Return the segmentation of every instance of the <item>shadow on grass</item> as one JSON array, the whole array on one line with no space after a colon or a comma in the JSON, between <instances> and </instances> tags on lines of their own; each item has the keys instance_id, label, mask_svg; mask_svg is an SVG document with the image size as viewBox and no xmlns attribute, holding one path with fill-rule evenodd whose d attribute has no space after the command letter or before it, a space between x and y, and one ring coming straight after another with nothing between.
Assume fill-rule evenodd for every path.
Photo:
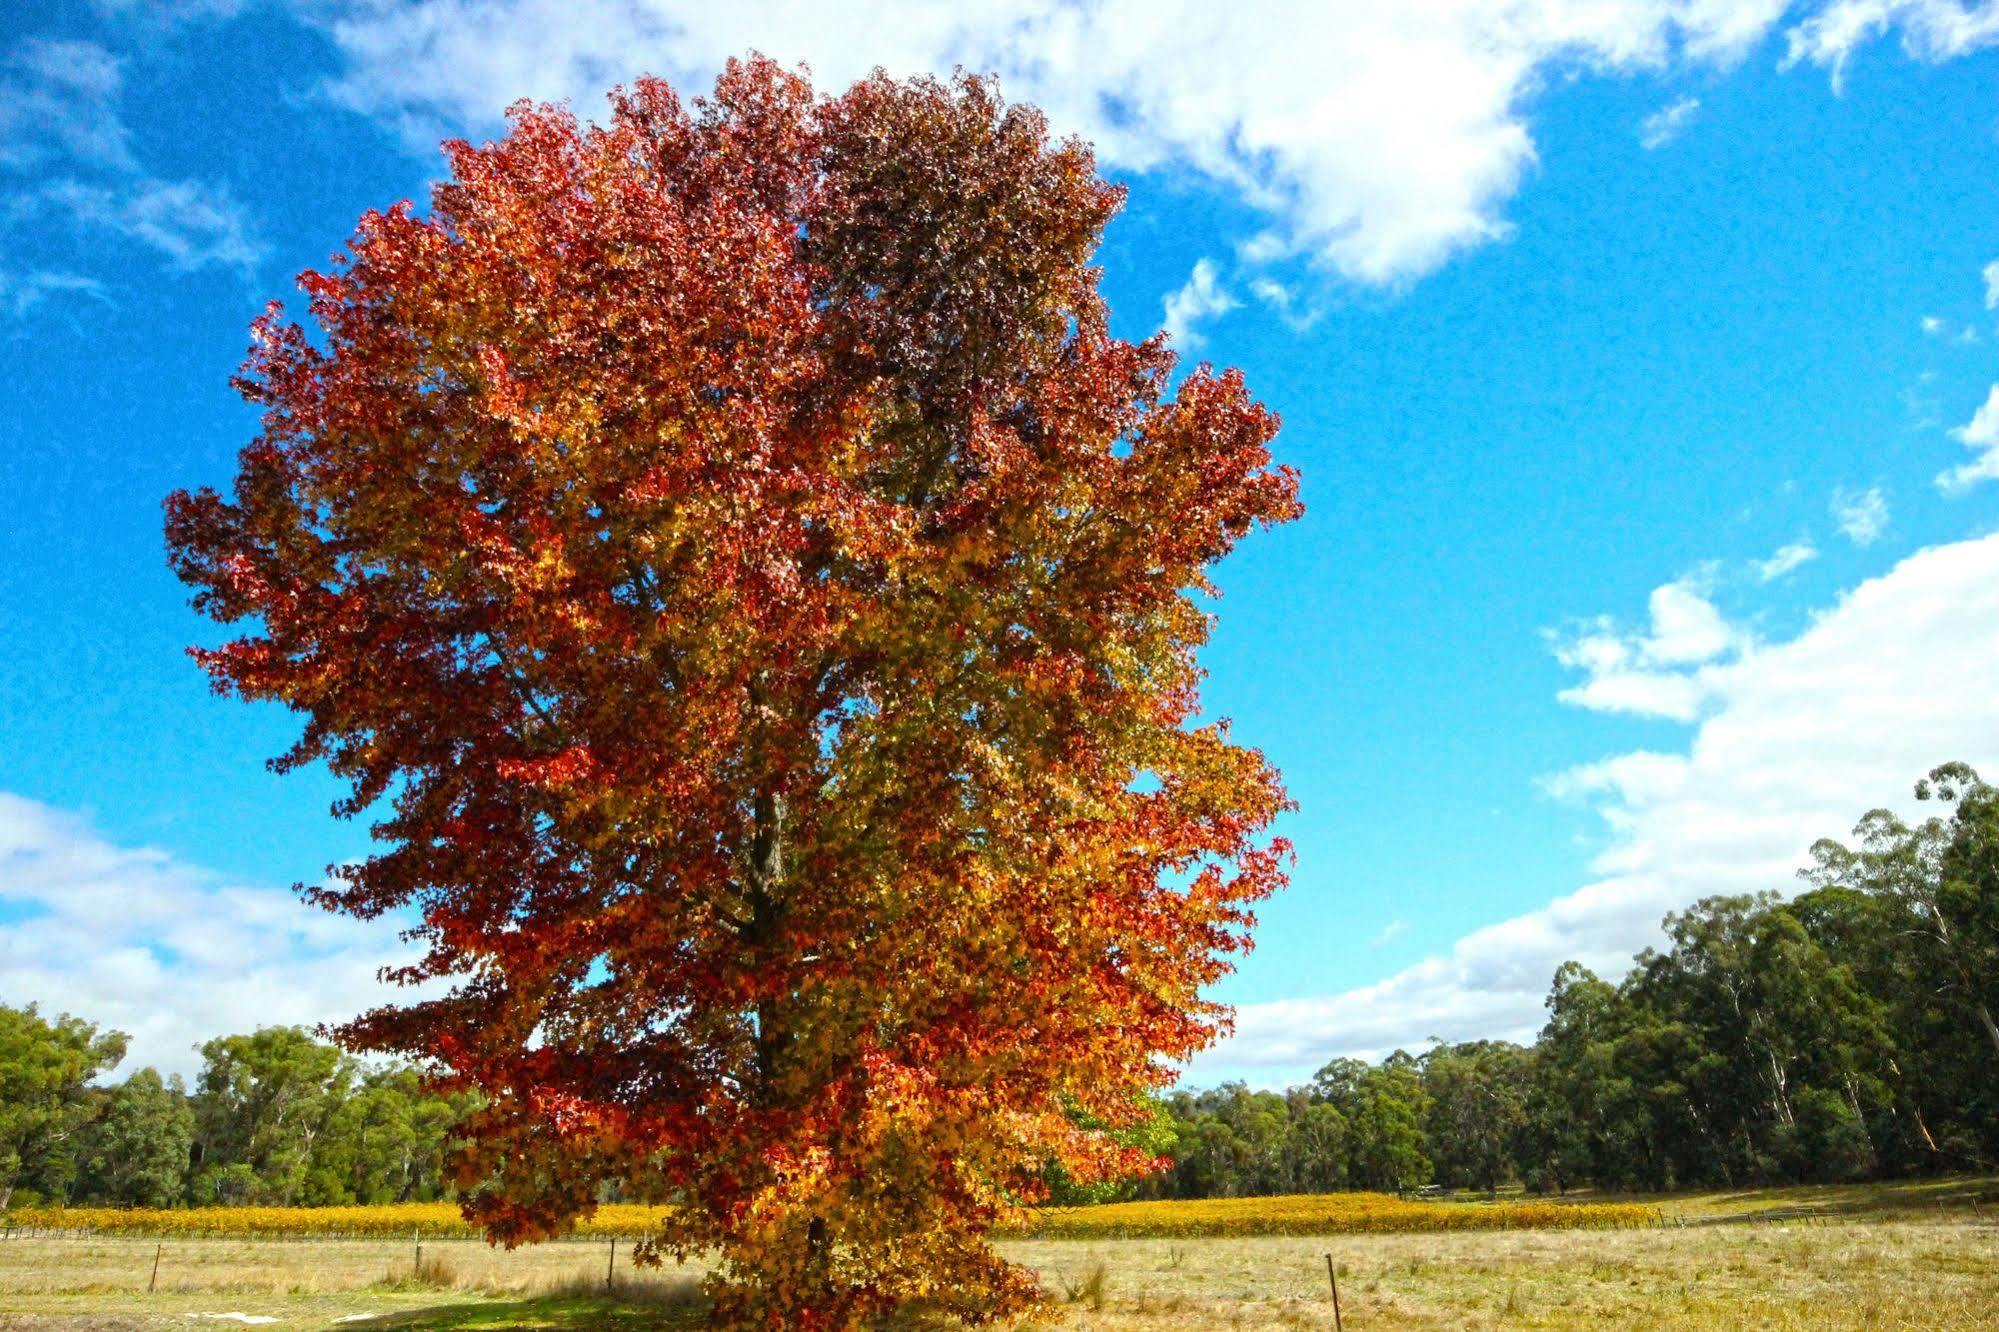
<instances>
[{"instance_id":1,"label":"shadow on grass","mask_svg":"<svg viewBox=\"0 0 1999 1332\"><path fill-rule=\"evenodd\" d=\"M1831 1184L1756 1186L1665 1194L1577 1191L1555 1201L1576 1203L1626 1201L1654 1206L1687 1225L1740 1221L1793 1219L1806 1216L1877 1220L1909 1220L1955 1216L1999 1222L1999 1175L1985 1174Z\"/></svg>"},{"instance_id":2,"label":"shadow on grass","mask_svg":"<svg viewBox=\"0 0 1999 1332\"><path fill-rule=\"evenodd\" d=\"M691 1329L707 1327L706 1308L699 1304L626 1299L613 1292L599 1295L557 1295L508 1300L448 1304L379 1317L354 1324L358 1328L424 1329L439 1332L447 1328L497 1332L515 1329Z\"/></svg>"},{"instance_id":3,"label":"shadow on grass","mask_svg":"<svg viewBox=\"0 0 1999 1332\"><path fill-rule=\"evenodd\" d=\"M462 1300L368 1319L357 1325L369 1328L426 1329L477 1329L488 1332L506 1329L666 1329L706 1327L709 1304L697 1280L681 1274L621 1283L608 1289L591 1280L573 1279L530 1294L468 1302Z\"/></svg>"},{"instance_id":4,"label":"shadow on grass","mask_svg":"<svg viewBox=\"0 0 1999 1332\"><path fill-rule=\"evenodd\" d=\"M693 1283L662 1283L610 1291L572 1289L508 1299L454 1302L361 1320L354 1325L362 1329L424 1330L428 1332L521 1332L562 1329L691 1329L708 1327L708 1303ZM964 1321L946 1311L909 1306L879 1323L884 1332L933 1332L964 1327ZM1101 1307L1101 1278L1097 1279L1093 1309Z\"/></svg>"},{"instance_id":5,"label":"shadow on grass","mask_svg":"<svg viewBox=\"0 0 1999 1332\"><path fill-rule=\"evenodd\" d=\"M1961 1176L1897 1181L1797 1186L1781 1190L1743 1191L1737 1195L1716 1195L1723 1207L1736 1198L1749 1214L1762 1210L1797 1210L1828 1216L1899 1218L1932 1216L1940 1212L1966 1212L1999 1217L1999 1181L1990 1176Z\"/></svg>"}]
</instances>

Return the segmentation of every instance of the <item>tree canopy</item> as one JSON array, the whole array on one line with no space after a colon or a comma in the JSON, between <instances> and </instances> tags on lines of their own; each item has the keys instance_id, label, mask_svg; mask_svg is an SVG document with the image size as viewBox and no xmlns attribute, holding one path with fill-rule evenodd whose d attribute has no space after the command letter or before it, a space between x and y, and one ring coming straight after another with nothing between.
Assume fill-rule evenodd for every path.
<instances>
[{"instance_id":1,"label":"tree canopy","mask_svg":"<svg viewBox=\"0 0 1999 1332\"><path fill-rule=\"evenodd\" d=\"M74 1161L67 1142L90 1121L89 1083L101 1072L113 1067L123 1056L127 1038L121 1033L100 1033L95 1025L65 1014L50 1022L31 1003L24 1008L0 1007L0 1209L5 1207L23 1174L65 1182Z\"/></svg>"},{"instance_id":2,"label":"tree canopy","mask_svg":"<svg viewBox=\"0 0 1999 1332\"><path fill-rule=\"evenodd\" d=\"M1051 140L1042 117L981 80L867 79L835 97L762 60L731 65L705 101L646 78L617 93L607 125L523 103L498 143L455 143L428 216L405 206L367 215L332 269L302 276L315 334L270 309L239 384L265 414L228 498L205 488L168 499L168 549L198 608L242 635L197 655L222 690L295 708L305 727L280 768L323 761L352 787L341 812L373 815L381 850L311 895L361 917L411 910L428 955L394 979L449 982L449 993L379 1008L343 1029L351 1047L417 1057L482 1097L458 1171L470 1214L507 1244L561 1233L614 1178L635 1198L678 1200L673 1226L640 1256L719 1250L722 1318L790 1326L843 1325L914 1299L980 1318L1018 1309L1035 1286L984 1248L982 1230L1045 1187L1051 1159L1082 1187L1145 1163L1130 1136L1171 1067L1215 1038L1226 1013L1202 993L1247 943L1252 904L1281 885L1288 848L1266 831L1286 800L1271 765L1199 714L1197 651L1209 632L1208 572L1250 529L1298 514L1297 481L1268 451L1278 423L1233 372L1176 373L1166 341L1112 338L1091 255L1120 200L1081 142Z\"/></svg>"},{"instance_id":3,"label":"tree canopy","mask_svg":"<svg viewBox=\"0 0 1999 1332\"><path fill-rule=\"evenodd\" d=\"M450 1193L444 1167L449 1145L476 1101L467 1095L435 1095L414 1068L390 1064L368 1068L299 1027L269 1028L208 1040L194 1090L147 1067L112 1085L98 1081L120 1060L127 1037L67 1015L49 1023L35 1009L0 1006L0 1132L7 1134L9 1173L0 1180L0 1207L23 1201L140 1206L373 1204L436 1200Z\"/></svg>"}]
</instances>

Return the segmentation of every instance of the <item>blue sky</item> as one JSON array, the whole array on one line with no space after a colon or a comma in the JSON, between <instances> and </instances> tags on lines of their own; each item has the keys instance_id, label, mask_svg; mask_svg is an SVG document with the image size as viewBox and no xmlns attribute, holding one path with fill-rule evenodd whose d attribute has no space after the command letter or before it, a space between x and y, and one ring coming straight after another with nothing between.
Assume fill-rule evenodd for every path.
<instances>
[{"instance_id":1,"label":"blue sky","mask_svg":"<svg viewBox=\"0 0 1999 1332\"><path fill-rule=\"evenodd\" d=\"M1480 1035L1529 1035L1554 965L1572 955L1609 970L1651 940L1660 914L1709 892L1789 888L1804 851L1947 758L1999 767L1999 537L1999 9L1934 0L1276 5L993 3L966 17L919 4L698 7L646 2L16 4L0 59L0 1002L43 1001L135 1032L135 1059L188 1068L192 1041L262 1022L335 1018L377 999L370 973L399 947L391 931L308 913L285 887L367 847L363 828L330 820L327 778L264 772L295 723L211 696L181 649L205 635L161 559L159 500L175 486L225 482L253 420L228 387L253 313L342 243L360 210L426 194L442 134L483 135L515 96L567 97L590 113L607 84L649 70L698 91L726 55L757 47L839 83L879 61L897 72L975 65L1090 138L1132 194L1100 257L1121 334L1171 327L1192 355L1240 365L1286 423L1277 451L1304 472L1307 518L1247 543L1225 568L1208 703L1278 761L1298 802L1294 886L1265 911L1260 946L1222 993L1242 1006L1240 1034L1196 1065L1194 1079L1292 1080L1332 1056Z\"/></svg>"}]
</instances>

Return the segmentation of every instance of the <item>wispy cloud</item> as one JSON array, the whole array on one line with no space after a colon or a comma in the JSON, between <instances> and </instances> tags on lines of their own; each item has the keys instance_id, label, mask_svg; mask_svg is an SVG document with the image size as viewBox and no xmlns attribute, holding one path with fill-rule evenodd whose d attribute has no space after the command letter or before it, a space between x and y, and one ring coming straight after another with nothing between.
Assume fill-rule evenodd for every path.
<instances>
[{"instance_id":1,"label":"wispy cloud","mask_svg":"<svg viewBox=\"0 0 1999 1332\"><path fill-rule=\"evenodd\" d=\"M1988 3L1969 7L1960 0L1832 0L1789 30L1787 64L1805 61L1830 69L1835 88L1843 87L1847 66L1857 50L1898 29L1903 50L1913 58L1934 64L1953 59L1999 42L1999 6Z\"/></svg>"},{"instance_id":2,"label":"wispy cloud","mask_svg":"<svg viewBox=\"0 0 1999 1332\"><path fill-rule=\"evenodd\" d=\"M1783 546L1768 558L1755 564L1756 576L1760 582L1768 583L1781 579L1806 564L1818 558L1820 552L1808 537L1802 537L1796 541Z\"/></svg>"},{"instance_id":3,"label":"wispy cloud","mask_svg":"<svg viewBox=\"0 0 1999 1332\"><path fill-rule=\"evenodd\" d=\"M166 27L188 22L234 18L246 10L254 0L93 0L95 7L109 17L139 21L154 27Z\"/></svg>"},{"instance_id":4,"label":"wispy cloud","mask_svg":"<svg viewBox=\"0 0 1999 1332\"><path fill-rule=\"evenodd\" d=\"M56 217L76 226L107 229L160 252L177 271L216 266L252 272L266 251L252 235L243 209L235 203L226 186L141 178L110 186L91 184L73 179L56 180L20 199L17 211Z\"/></svg>"},{"instance_id":5,"label":"wispy cloud","mask_svg":"<svg viewBox=\"0 0 1999 1332\"><path fill-rule=\"evenodd\" d=\"M1928 315L1920 319L1920 327L1927 337L1969 345L1979 342L1980 336L1976 328L1968 324L1960 325L1940 316Z\"/></svg>"},{"instance_id":6,"label":"wispy cloud","mask_svg":"<svg viewBox=\"0 0 1999 1332\"><path fill-rule=\"evenodd\" d=\"M1373 937L1369 944L1370 949L1378 950L1387 946L1407 933L1410 924L1405 920L1396 919L1389 922Z\"/></svg>"},{"instance_id":7,"label":"wispy cloud","mask_svg":"<svg viewBox=\"0 0 1999 1332\"><path fill-rule=\"evenodd\" d=\"M1697 97L1685 97L1647 116L1640 124L1640 143L1647 151L1656 150L1679 138L1695 119L1701 104Z\"/></svg>"},{"instance_id":8,"label":"wispy cloud","mask_svg":"<svg viewBox=\"0 0 1999 1332\"><path fill-rule=\"evenodd\" d=\"M30 40L22 42L0 62L0 166L20 171L53 162L79 162L119 171L134 169L128 133L116 110L122 86L122 63L101 45L80 41Z\"/></svg>"},{"instance_id":9,"label":"wispy cloud","mask_svg":"<svg viewBox=\"0 0 1999 1332\"><path fill-rule=\"evenodd\" d=\"M1199 323L1238 308L1239 302L1218 280L1216 267L1212 259L1202 258L1194 266L1187 282L1179 289L1163 298L1164 329L1175 347L1184 351L1198 348L1206 341L1196 327Z\"/></svg>"},{"instance_id":10,"label":"wispy cloud","mask_svg":"<svg viewBox=\"0 0 1999 1332\"><path fill-rule=\"evenodd\" d=\"M72 231L108 231L161 254L176 271L218 266L250 273L264 252L245 211L224 184L162 178L146 171L136 156L119 108L124 88L123 62L105 47L91 42L26 40L0 60L0 227L19 235L29 227L44 228L53 223ZM87 274L0 270L5 308L18 318L59 293L105 298L105 283Z\"/></svg>"},{"instance_id":11,"label":"wispy cloud","mask_svg":"<svg viewBox=\"0 0 1999 1332\"><path fill-rule=\"evenodd\" d=\"M16 319L27 315L48 298L55 295L71 294L85 297L107 304L112 304L103 283L93 278L75 273L34 270L22 273L10 273L0 269L0 315Z\"/></svg>"},{"instance_id":12,"label":"wispy cloud","mask_svg":"<svg viewBox=\"0 0 1999 1332\"><path fill-rule=\"evenodd\" d=\"M1276 313L1285 325L1295 332L1303 333L1316 324L1321 314L1320 309L1310 308L1301 300L1294 289L1266 275L1253 278L1249 285L1251 293L1266 307Z\"/></svg>"},{"instance_id":13,"label":"wispy cloud","mask_svg":"<svg viewBox=\"0 0 1999 1332\"><path fill-rule=\"evenodd\" d=\"M1850 490L1844 487L1836 489L1829 503L1829 510L1840 531L1856 546L1865 547L1872 545L1886 530L1890 521L1890 505L1882 487L1876 486L1863 490Z\"/></svg>"},{"instance_id":14,"label":"wispy cloud","mask_svg":"<svg viewBox=\"0 0 1999 1332\"><path fill-rule=\"evenodd\" d=\"M1970 460L1937 476L1937 484L1946 494L1961 494L1981 482L1999 478L1999 384L1995 384L1969 421L1948 433L1976 455Z\"/></svg>"}]
</instances>

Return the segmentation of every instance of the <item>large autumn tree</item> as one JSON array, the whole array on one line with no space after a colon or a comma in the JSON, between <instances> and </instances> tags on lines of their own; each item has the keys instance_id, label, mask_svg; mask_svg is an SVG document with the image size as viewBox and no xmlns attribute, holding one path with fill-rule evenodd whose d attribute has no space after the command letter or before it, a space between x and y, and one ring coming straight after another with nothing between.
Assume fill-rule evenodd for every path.
<instances>
[{"instance_id":1,"label":"large autumn tree","mask_svg":"<svg viewBox=\"0 0 1999 1332\"><path fill-rule=\"evenodd\" d=\"M410 909L428 956L392 979L431 988L344 1027L351 1048L414 1055L485 1098L460 1169L468 1214L508 1244L562 1233L612 1178L630 1195L681 1203L648 1255L719 1252L718 1312L740 1322L833 1327L912 1301L979 1317L1018 1309L1034 1284L986 1250L982 1232L1040 1189L1052 1160L1079 1184L1145 1164L1114 1135L1227 1018L1202 992L1246 945L1251 904L1280 885L1288 849L1266 831L1286 800L1273 769L1198 711L1207 572L1250 528L1297 515L1296 477L1267 451L1278 423L1232 372L1175 373L1167 343L1112 338L1091 255L1120 199L1088 151L982 81L872 78L823 99L799 76L760 60L734 65L692 106L650 78L614 94L609 124L585 127L561 107L518 105L500 142L446 145L451 172L425 217L405 205L367 216L329 271L302 275L316 334L267 312L239 386L264 412L229 499L205 488L167 500L168 549L198 608L243 635L198 656L221 689L303 713L303 735L277 767L323 762L352 785L341 812L374 816L380 852L310 895L363 918Z\"/></svg>"}]
</instances>

